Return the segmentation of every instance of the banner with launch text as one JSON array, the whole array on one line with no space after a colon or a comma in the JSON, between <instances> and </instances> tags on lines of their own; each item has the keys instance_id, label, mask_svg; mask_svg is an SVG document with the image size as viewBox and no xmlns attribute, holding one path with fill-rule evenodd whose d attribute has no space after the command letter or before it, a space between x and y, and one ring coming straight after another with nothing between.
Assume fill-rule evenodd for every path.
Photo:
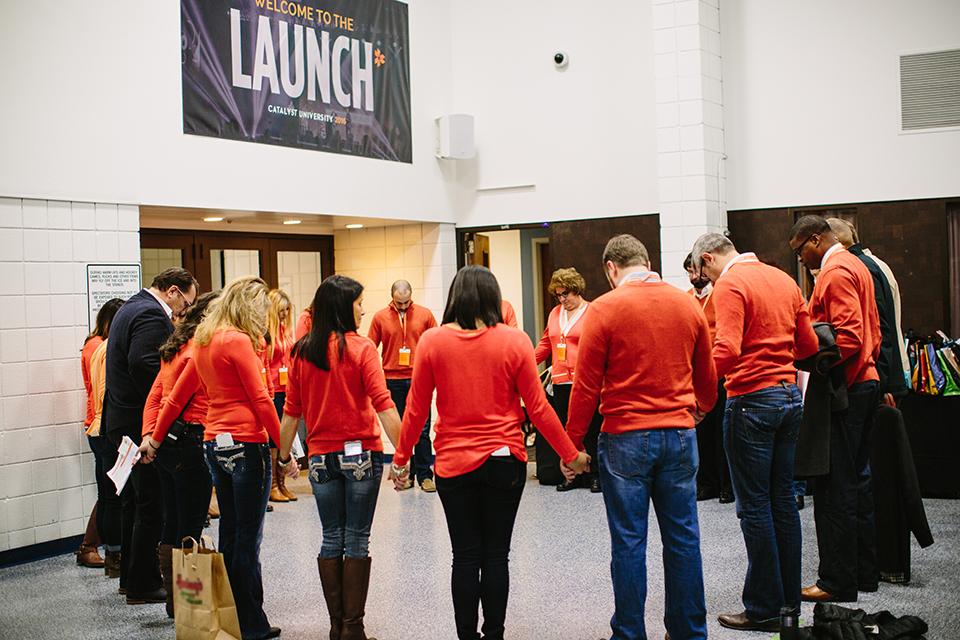
<instances>
[{"instance_id":1,"label":"banner with launch text","mask_svg":"<svg viewBox=\"0 0 960 640\"><path fill-rule=\"evenodd\" d=\"M184 133L368 157L412 163L408 4L393 0L181 0L183 119Z\"/></svg>"}]
</instances>

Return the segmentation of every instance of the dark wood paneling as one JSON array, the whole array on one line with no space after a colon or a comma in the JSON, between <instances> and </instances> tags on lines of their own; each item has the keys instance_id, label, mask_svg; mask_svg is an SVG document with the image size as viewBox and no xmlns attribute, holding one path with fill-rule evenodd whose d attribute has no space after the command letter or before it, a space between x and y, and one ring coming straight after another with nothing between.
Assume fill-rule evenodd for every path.
<instances>
[{"instance_id":1,"label":"dark wood paneling","mask_svg":"<svg viewBox=\"0 0 960 640\"><path fill-rule=\"evenodd\" d=\"M652 269L659 273L661 269L660 226L658 214L552 223L551 228L551 251L555 268L573 267L584 276L587 284L587 297L593 299L609 290L602 264L603 251L609 239L618 234L629 233L638 238L646 247L650 256Z\"/></svg>"},{"instance_id":2,"label":"dark wood paneling","mask_svg":"<svg viewBox=\"0 0 960 640\"><path fill-rule=\"evenodd\" d=\"M762 262L776 266L796 278L798 263L788 243L788 236L794 220L790 210L785 208L747 211L732 211L728 213L728 226L732 240L740 252L754 252Z\"/></svg>"}]
</instances>

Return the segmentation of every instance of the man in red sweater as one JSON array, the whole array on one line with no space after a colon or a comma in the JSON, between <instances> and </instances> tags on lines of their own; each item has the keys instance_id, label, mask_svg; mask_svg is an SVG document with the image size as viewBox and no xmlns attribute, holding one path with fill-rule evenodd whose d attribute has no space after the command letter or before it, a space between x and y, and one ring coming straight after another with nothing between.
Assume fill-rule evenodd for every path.
<instances>
[{"instance_id":1,"label":"man in red sweater","mask_svg":"<svg viewBox=\"0 0 960 640\"><path fill-rule=\"evenodd\" d=\"M817 583L802 590L802 598L807 601L857 601L859 591L872 592L878 589L878 577L871 477L869 465L870 431L879 398L879 378L875 365L881 342L879 319L871 275L863 263L840 244L826 220L818 216L801 217L791 230L789 244L806 268L820 270L809 305L812 321L830 323L837 332L836 340L848 389L848 410L832 415L830 441L830 471L815 481L814 506L820 560Z\"/></svg>"},{"instance_id":2,"label":"man in red sweater","mask_svg":"<svg viewBox=\"0 0 960 640\"><path fill-rule=\"evenodd\" d=\"M793 486L796 446L802 420L802 401L794 361L812 356L819 347L801 291L792 278L778 268L761 263L753 253L739 254L730 240L720 233L702 235L693 246L692 267L715 283L712 296L716 311L716 328L713 355L718 377L724 378L727 398L723 422L723 435L748 561L743 597L744 612L718 616L721 626L741 630L778 631L780 610L787 606L799 616L801 580L801 528Z\"/></svg>"},{"instance_id":3,"label":"man in red sweater","mask_svg":"<svg viewBox=\"0 0 960 640\"><path fill-rule=\"evenodd\" d=\"M645 623L647 518L651 499L660 525L665 571L666 629L673 638L706 639L706 615L696 498L697 457L695 423L716 401L717 383L706 319L695 300L652 273L646 247L632 235L619 235L608 241L602 260L613 290L593 301L580 340L578 366L569 408L568 433L579 450L598 404L603 421L598 447L598 462L612 545L611 569L616 609L611 624L615 640L646 637Z\"/></svg>"},{"instance_id":4,"label":"man in red sweater","mask_svg":"<svg viewBox=\"0 0 960 640\"><path fill-rule=\"evenodd\" d=\"M388 388L401 418L403 417L410 388L416 349L419 340L425 331L436 326L436 321L431 311L412 302L412 286L406 280L397 280L391 287L392 302L374 315L368 333L375 346L382 346L382 362ZM430 436L431 419L429 413L414 451L407 488L412 488L415 479L424 491L432 493L437 491L431 466L432 450Z\"/></svg>"}]
</instances>

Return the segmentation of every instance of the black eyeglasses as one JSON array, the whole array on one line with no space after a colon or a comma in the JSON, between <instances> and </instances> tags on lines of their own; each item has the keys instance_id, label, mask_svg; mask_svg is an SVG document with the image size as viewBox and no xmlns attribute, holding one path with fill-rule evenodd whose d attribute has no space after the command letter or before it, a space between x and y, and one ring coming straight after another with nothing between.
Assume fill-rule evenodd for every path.
<instances>
[{"instance_id":1,"label":"black eyeglasses","mask_svg":"<svg viewBox=\"0 0 960 640\"><path fill-rule=\"evenodd\" d=\"M562 300L570 296L573 292L567 290L565 291L556 291L555 294L558 300Z\"/></svg>"},{"instance_id":2,"label":"black eyeglasses","mask_svg":"<svg viewBox=\"0 0 960 640\"><path fill-rule=\"evenodd\" d=\"M794 251L795 255L799 258L801 254L803 247L813 238L819 234L810 234Z\"/></svg>"}]
</instances>

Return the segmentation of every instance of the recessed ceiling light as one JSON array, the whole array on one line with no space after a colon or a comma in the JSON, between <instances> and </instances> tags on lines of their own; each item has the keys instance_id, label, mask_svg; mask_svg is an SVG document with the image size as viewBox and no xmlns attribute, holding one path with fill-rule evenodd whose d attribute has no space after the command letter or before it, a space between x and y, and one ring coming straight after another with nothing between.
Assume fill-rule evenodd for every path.
<instances>
[{"instance_id":1,"label":"recessed ceiling light","mask_svg":"<svg viewBox=\"0 0 960 640\"><path fill-rule=\"evenodd\" d=\"M205 222L211 222L209 223L218 222L222 222L224 219L224 217L217 217L213 216L215 217L204 217L203 220Z\"/></svg>"},{"instance_id":2,"label":"recessed ceiling light","mask_svg":"<svg viewBox=\"0 0 960 640\"><path fill-rule=\"evenodd\" d=\"M288 219L283 221L284 226L285 225L294 225L301 224L302 220L298 219Z\"/></svg>"},{"instance_id":3,"label":"recessed ceiling light","mask_svg":"<svg viewBox=\"0 0 960 640\"><path fill-rule=\"evenodd\" d=\"M359 223L350 223L352 224L347 224L344 226L348 229L360 229L364 227L364 225Z\"/></svg>"}]
</instances>

